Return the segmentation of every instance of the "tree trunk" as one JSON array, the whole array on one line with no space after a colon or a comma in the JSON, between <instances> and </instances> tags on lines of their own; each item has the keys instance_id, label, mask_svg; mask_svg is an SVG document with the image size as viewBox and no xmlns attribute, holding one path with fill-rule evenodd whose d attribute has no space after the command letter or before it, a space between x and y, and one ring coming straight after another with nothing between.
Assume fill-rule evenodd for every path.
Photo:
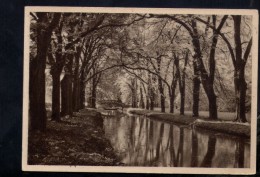
<instances>
[{"instance_id":1,"label":"tree trunk","mask_svg":"<svg viewBox=\"0 0 260 177\"><path fill-rule=\"evenodd\" d=\"M155 105L155 97L154 90L153 89L149 90L151 91L150 96L150 110L154 110L154 105L155 107L154 103Z\"/></svg>"},{"instance_id":2,"label":"tree trunk","mask_svg":"<svg viewBox=\"0 0 260 177\"><path fill-rule=\"evenodd\" d=\"M70 83L69 79L70 81L70 76L66 74L65 75L62 80L61 83L61 116L63 116L70 115L69 110L70 105L69 92Z\"/></svg>"},{"instance_id":3,"label":"tree trunk","mask_svg":"<svg viewBox=\"0 0 260 177\"><path fill-rule=\"evenodd\" d=\"M184 115L185 101L185 85L183 85L183 87L180 92L180 115Z\"/></svg>"},{"instance_id":4,"label":"tree trunk","mask_svg":"<svg viewBox=\"0 0 260 177\"><path fill-rule=\"evenodd\" d=\"M46 127L46 120L47 118L45 106L45 66L46 56L43 52L40 56L39 54L37 58L35 61L31 61L30 66L30 78L29 91L29 95L30 103L29 101L30 109L30 126L31 130L34 130L45 131ZM40 48L44 50L42 47Z\"/></svg>"},{"instance_id":5,"label":"tree trunk","mask_svg":"<svg viewBox=\"0 0 260 177\"><path fill-rule=\"evenodd\" d=\"M145 109L148 110L149 110L150 107L149 96L146 96L146 102Z\"/></svg>"},{"instance_id":6,"label":"tree trunk","mask_svg":"<svg viewBox=\"0 0 260 177\"><path fill-rule=\"evenodd\" d=\"M79 109L79 64L80 56L83 48L83 44L82 46L78 46L76 50L75 61L74 77L73 82L73 98L72 96L73 104L73 111L77 112Z\"/></svg>"},{"instance_id":7,"label":"tree trunk","mask_svg":"<svg viewBox=\"0 0 260 177\"><path fill-rule=\"evenodd\" d=\"M169 87L169 92L170 106L170 113L174 113L174 107L175 93L176 88L177 84L177 77L179 77L175 75L173 79L171 87Z\"/></svg>"},{"instance_id":8,"label":"tree trunk","mask_svg":"<svg viewBox=\"0 0 260 177\"><path fill-rule=\"evenodd\" d=\"M186 81L186 68L188 61L189 56L189 52L187 50L185 58L184 67L182 71L182 76L180 73L179 76L179 84L180 98L181 96L180 101L180 115L184 115L185 103L185 97Z\"/></svg>"},{"instance_id":9,"label":"tree trunk","mask_svg":"<svg viewBox=\"0 0 260 177\"><path fill-rule=\"evenodd\" d=\"M170 113L174 113L174 97L171 95L169 95L170 103Z\"/></svg>"},{"instance_id":10,"label":"tree trunk","mask_svg":"<svg viewBox=\"0 0 260 177\"><path fill-rule=\"evenodd\" d=\"M192 135L191 140L192 140L191 144L192 142L191 155L191 167L197 167L198 165L198 138L196 133L194 129L192 129Z\"/></svg>"},{"instance_id":11,"label":"tree trunk","mask_svg":"<svg viewBox=\"0 0 260 177\"><path fill-rule=\"evenodd\" d=\"M61 73L55 72L52 73L53 82L52 99L52 120L59 121L60 121L60 91L61 87L60 76Z\"/></svg>"},{"instance_id":12,"label":"tree trunk","mask_svg":"<svg viewBox=\"0 0 260 177\"><path fill-rule=\"evenodd\" d=\"M160 78L161 64L161 56L158 56L157 59L156 58L157 62L157 68L158 66L157 71L158 76L159 74L158 79L158 88L160 96L161 112L165 112L165 101L164 90L161 77ZM157 54L158 55L158 51Z\"/></svg>"},{"instance_id":13,"label":"tree trunk","mask_svg":"<svg viewBox=\"0 0 260 177\"><path fill-rule=\"evenodd\" d=\"M73 54L69 54L68 57L68 62L65 67L65 75L61 82L61 86L62 104L62 116L64 116L68 115L72 116L73 112L72 105L72 70L73 58Z\"/></svg>"},{"instance_id":14,"label":"tree trunk","mask_svg":"<svg viewBox=\"0 0 260 177\"><path fill-rule=\"evenodd\" d=\"M69 59L70 61L68 66L69 68L69 74L67 76L68 81L67 79L68 88L67 88L68 90L68 115L72 116L73 114L73 110L72 95L73 97L72 90L72 71L73 59L73 55L72 55L68 57L70 58Z\"/></svg>"},{"instance_id":15,"label":"tree trunk","mask_svg":"<svg viewBox=\"0 0 260 177\"><path fill-rule=\"evenodd\" d=\"M246 104L245 106L246 100L246 96L247 84L244 77L244 72L240 71L241 72L235 72L240 74L235 74L235 86L236 104L236 117L235 121L243 122L247 122L246 115ZM243 67L242 70L244 71Z\"/></svg>"},{"instance_id":16,"label":"tree trunk","mask_svg":"<svg viewBox=\"0 0 260 177\"><path fill-rule=\"evenodd\" d=\"M91 108L96 108L96 75L94 78L93 76L92 83L91 98Z\"/></svg>"},{"instance_id":17,"label":"tree trunk","mask_svg":"<svg viewBox=\"0 0 260 177\"><path fill-rule=\"evenodd\" d=\"M30 129L33 130L45 131L46 127L46 120L47 118L45 106L45 74L46 62L47 52L51 39L52 32L57 25L60 19L61 15L60 13L56 13L53 17L52 21L49 24L48 20L47 13L43 12L44 13L37 13L38 19L38 24L45 23L49 25L45 28L41 24L37 28L37 55L35 59L34 57L30 63L30 70L29 75L30 73L29 90L29 102L30 124Z\"/></svg>"},{"instance_id":18,"label":"tree trunk","mask_svg":"<svg viewBox=\"0 0 260 177\"><path fill-rule=\"evenodd\" d=\"M200 86L200 78L199 80L198 76L195 76L193 79L193 115L191 116L196 117L200 116L199 115L199 102Z\"/></svg>"},{"instance_id":19,"label":"tree trunk","mask_svg":"<svg viewBox=\"0 0 260 177\"><path fill-rule=\"evenodd\" d=\"M82 69L80 77L79 88L79 101L80 99L79 103L79 107L80 109L84 109L85 107L85 86L86 88L85 80L84 69Z\"/></svg>"},{"instance_id":20,"label":"tree trunk","mask_svg":"<svg viewBox=\"0 0 260 177\"><path fill-rule=\"evenodd\" d=\"M246 122L247 122L246 117L246 111L245 107L246 95L247 85L245 79L245 70L246 60L249 54L250 49L252 44L251 42L247 45L250 45L247 56L245 55L243 60L242 57L242 47L240 31L241 25L241 16L239 15L234 15L233 17L232 15L234 22L234 30L235 50L236 58L235 69L234 80L235 84L236 104L236 117L235 121Z\"/></svg>"},{"instance_id":21,"label":"tree trunk","mask_svg":"<svg viewBox=\"0 0 260 177\"><path fill-rule=\"evenodd\" d=\"M142 84L143 88L145 97L145 102L144 99L144 95L143 97L144 109L150 110L149 109L149 86L147 87L147 91L143 82Z\"/></svg>"},{"instance_id":22,"label":"tree trunk","mask_svg":"<svg viewBox=\"0 0 260 177\"><path fill-rule=\"evenodd\" d=\"M194 80L194 91L193 96L195 96L194 101L198 102L193 104L198 104L199 96L195 94L199 94L199 90L195 91L196 88L199 88L199 84L198 77L200 75L203 87L205 91L208 98L209 106L209 118L212 119L217 119L217 107L216 98L213 86L214 81L215 65L215 50L217 42L217 34L214 33L211 49L210 53L209 64L210 71L209 75L209 77L202 60L202 56L200 46L199 35L197 30L197 26L196 22L192 19L192 26L194 33L194 37L193 35L192 41L194 48L195 53L194 60L194 76L195 74ZM198 115L198 110L194 110L193 116L197 117ZM194 105L194 109L198 109L198 105Z\"/></svg>"},{"instance_id":23,"label":"tree trunk","mask_svg":"<svg viewBox=\"0 0 260 177\"><path fill-rule=\"evenodd\" d=\"M164 88L163 87L161 78L158 78L158 84L160 96L161 111L161 112L165 112L165 103Z\"/></svg>"},{"instance_id":24,"label":"tree trunk","mask_svg":"<svg viewBox=\"0 0 260 177\"><path fill-rule=\"evenodd\" d=\"M217 111L217 103L216 96L214 92L213 85L210 85L208 86L211 91L210 90L208 94L209 106L209 118L212 119L217 119L218 116Z\"/></svg>"},{"instance_id":25,"label":"tree trunk","mask_svg":"<svg viewBox=\"0 0 260 177\"><path fill-rule=\"evenodd\" d=\"M140 85L140 106L143 110L145 107L143 95L142 87Z\"/></svg>"},{"instance_id":26,"label":"tree trunk","mask_svg":"<svg viewBox=\"0 0 260 177\"><path fill-rule=\"evenodd\" d=\"M91 105L92 108L96 108L96 88L95 86L92 90L92 94Z\"/></svg>"},{"instance_id":27,"label":"tree trunk","mask_svg":"<svg viewBox=\"0 0 260 177\"><path fill-rule=\"evenodd\" d=\"M79 97L79 84L78 71L78 67L75 68L73 83L73 95L72 99L73 107L73 111L76 112L79 110L79 103L78 105L79 101L78 103Z\"/></svg>"}]
</instances>

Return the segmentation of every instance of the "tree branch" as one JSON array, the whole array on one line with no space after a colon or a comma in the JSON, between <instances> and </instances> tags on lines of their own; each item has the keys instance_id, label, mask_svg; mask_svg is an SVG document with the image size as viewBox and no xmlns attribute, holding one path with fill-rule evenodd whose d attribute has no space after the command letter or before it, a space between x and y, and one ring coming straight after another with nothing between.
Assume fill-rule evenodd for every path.
<instances>
[{"instance_id":1,"label":"tree branch","mask_svg":"<svg viewBox=\"0 0 260 177\"><path fill-rule=\"evenodd\" d=\"M244 61L244 63L246 63L250 53L252 45L252 36L248 44L245 52L243 57Z\"/></svg>"}]
</instances>

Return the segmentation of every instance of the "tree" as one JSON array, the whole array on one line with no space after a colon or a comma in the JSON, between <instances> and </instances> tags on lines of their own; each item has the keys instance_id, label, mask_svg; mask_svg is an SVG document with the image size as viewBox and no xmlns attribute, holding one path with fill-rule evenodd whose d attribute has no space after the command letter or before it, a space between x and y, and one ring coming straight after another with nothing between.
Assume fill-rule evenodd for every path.
<instances>
[{"instance_id":1,"label":"tree","mask_svg":"<svg viewBox=\"0 0 260 177\"><path fill-rule=\"evenodd\" d=\"M237 15L233 15L235 16L232 16L234 21L234 31L235 51L235 58L232 57L235 70L234 75L235 90L236 98L236 110L237 108L236 114L237 112L235 121L247 122L246 117L246 107L245 109L246 96L247 84L245 80L245 66L247 62L247 60L249 56L252 45L252 36L248 43L246 49L244 53L244 56L242 56L242 52L241 31L241 16ZM230 52L232 52L231 49Z\"/></svg>"},{"instance_id":2,"label":"tree","mask_svg":"<svg viewBox=\"0 0 260 177\"><path fill-rule=\"evenodd\" d=\"M200 35L198 29L197 22L195 17L191 15L178 17L177 15L150 15L150 17L161 18L167 18L172 20L178 23L184 27L188 32L191 36L195 54L193 55L194 61L194 69L193 98L193 116L198 116L199 91L200 86L200 82L199 77L200 77L204 89L207 95L209 102L209 117L212 119L217 119L217 110L216 97L213 86L215 73L215 50L217 43L218 32L213 34L211 52L209 59L209 64L210 62L209 69L208 73L203 62L202 58L202 54L200 40ZM221 21L215 31L220 31L224 24L228 16L226 14L221 20ZM213 25L216 26L216 16L212 16ZM185 20L189 20L189 23L186 23Z\"/></svg>"},{"instance_id":3,"label":"tree","mask_svg":"<svg viewBox=\"0 0 260 177\"><path fill-rule=\"evenodd\" d=\"M252 37L250 37L249 41L246 41L242 43L241 38L242 34L241 33L241 19L242 17L238 15L233 15L232 17L234 25L233 28L234 32L233 37L234 35L234 44L235 46L233 50L231 39L229 40L224 33L222 33L215 28L217 27L210 25L209 27L213 29L214 31L220 35L226 44L230 53L230 54L234 68L234 83L235 87L236 103L236 116L235 121L236 121L246 122L246 111L245 106L246 96L247 84L245 80L245 67L250 54L251 49L252 45ZM243 43L247 44L244 50L244 56L243 53L242 45ZM197 18L197 20L203 23L207 23L205 21L199 18Z\"/></svg>"},{"instance_id":4,"label":"tree","mask_svg":"<svg viewBox=\"0 0 260 177\"><path fill-rule=\"evenodd\" d=\"M180 107L180 115L184 115L185 99L185 93L186 81L185 83L186 77L186 69L188 61L189 53L189 51L187 50L184 55L185 55L184 58L184 65L182 71L181 70L179 65L179 61L180 59L175 54L175 62L176 60L175 65L177 70L177 74L175 75L179 76L175 78L178 78L179 84L179 90L181 98Z\"/></svg>"},{"instance_id":5,"label":"tree","mask_svg":"<svg viewBox=\"0 0 260 177\"><path fill-rule=\"evenodd\" d=\"M30 126L32 130L45 131L46 127L46 122L47 116L46 118L45 99L45 73L47 53L51 40L51 36L53 31L59 23L61 17L61 13L53 13L53 14L42 12L37 12L35 15L37 19L35 25L31 27L36 35L35 40L37 52L36 56L30 58L30 71L29 96L30 122Z\"/></svg>"}]
</instances>

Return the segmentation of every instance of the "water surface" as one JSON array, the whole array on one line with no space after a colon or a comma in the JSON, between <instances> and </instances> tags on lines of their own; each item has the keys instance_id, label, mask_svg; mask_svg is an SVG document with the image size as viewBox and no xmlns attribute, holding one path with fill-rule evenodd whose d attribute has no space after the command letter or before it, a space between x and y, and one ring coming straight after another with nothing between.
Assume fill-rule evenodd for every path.
<instances>
[{"instance_id":1,"label":"water surface","mask_svg":"<svg viewBox=\"0 0 260 177\"><path fill-rule=\"evenodd\" d=\"M156 166L187 167L211 167L234 168L248 168L250 164L250 145L249 141L238 137L197 129L193 129L187 126L181 126L154 120L141 116L117 115L119 116L113 116L105 117L104 124L105 134L110 141L121 161L123 163L127 166Z\"/></svg>"}]
</instances>

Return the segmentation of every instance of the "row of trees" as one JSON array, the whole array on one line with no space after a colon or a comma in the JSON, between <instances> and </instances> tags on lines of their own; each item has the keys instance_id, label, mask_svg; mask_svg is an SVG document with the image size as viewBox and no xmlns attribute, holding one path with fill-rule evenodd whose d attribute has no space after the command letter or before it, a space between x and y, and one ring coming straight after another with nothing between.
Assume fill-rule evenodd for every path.
<instances>
[{"instance_id":1,"label":"row of trees","mask_svg":"<svg viewBox=\"0 0 260 177\"><path fill-rule=\"evenodd\" d=\"M247 87L245 69L252 45L251 26L252 19L248 16L215 16L182 15L134 14L96 14L74 13L31 13L30 42L30 82L29 86L30 104L30 122L32 130L45 130L46 126L45 92L46 92L45 79L46 67L49 67L52 78L52 119L59 122L61 116L70 115L85 107L85 98L90 97L89 103L91 107L95 108L97 98L103 88L102 96L108 94L103 91L110 85L114 85L121 92L114 97L130 97L132 107L139 107L153 110L155 106L161 106L161 112L165 112L166 100L169 99L170 112L174 112L174 103L176 95L180 95L180 114L184 114L185 101L187 88L191 90L193 103L192 110L195 117L199 116L199 101L202 90L208 99L209 115L210 119L218 119L216 89L219 93L226 92L224 87L226 87L225 76L220 74L221 67L225 72L233 73L236 108L237 115L235 120L245 122ZM112 73L112 83L108 84L106 80ZM86 88L90 88L90 96L86 95ZM229 68L229 63L233 63L233 69ZM127 94L123 92L129 92L131 97ZM203 85L203 91L199 86Z\"/></svg>"},{"instance_id":2,"label":"row of trees","mask_svg":"<svg viewBox=\"0 0 260 177\"><path fill-rule=\"evenodd\" d=\"M184 115L185 83L185 76L189 75L193 82L193 116L196 117L199 115L200 86L202 85L208 101L209 118L213 119L217 119L217 104L216 87L222 87L219 92L225 92L222 86L227 84L225 82L215 83L217 71L219 81L221 79L218 68L225 68L225 70L232 71L229 67L229 61L223 61L226 56L231 59L234 71L233 82L234 86L236 109L237 114L235 119L238 121L246 122L246 95L247 85L245 79L245 68L247 61L250 56L250 52L252 45L252 39L250 25L251 20L250 17L232 16L218 16L214 15L210 16L178 15L156 15L150 14L146 16L146 25L139 30L144 32L147 27L150 33L146 39L137 40L144 37L144 33L139 34L130 40L134 41L134 45L130 48L130 44L121 50L122 54L120 57L125 68L132 71L127 71L149 87L151 86L149 76L144 77L144 72L140 76L140 71L144 71L156 77L160 99L161 112L165 112L165 86L168 87L170 108L170 112L173 112L173 105L175 97L175 91L178 80L179 86L179 93L181 98L180 113ZM193 72L192 74L186 72L188 63L192 61ZM134 67L128 62L121 58L123 58L132 58L131 61L136 60ZM160 19L158 23L155 19ZM146 40L146 44L141 42ZM218 61L218 67L215 65Z\"/></svg>"}]
</instances>

